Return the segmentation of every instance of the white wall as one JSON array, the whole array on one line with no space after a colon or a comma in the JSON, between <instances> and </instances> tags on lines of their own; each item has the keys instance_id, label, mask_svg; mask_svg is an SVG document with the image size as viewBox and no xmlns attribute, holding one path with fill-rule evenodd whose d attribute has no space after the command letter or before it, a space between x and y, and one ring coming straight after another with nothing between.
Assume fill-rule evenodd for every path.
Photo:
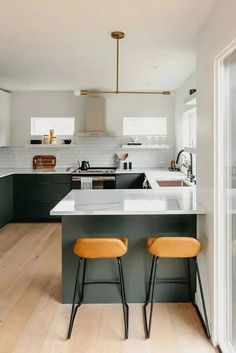
<instances>
[{"instance_id":1,"label":"white wall","mask_svg":"<svg viewBox=\"0 0 236 353\"><path fill-rule=\"evenodd\" d=\"M126 116L127 117L168 117L168 135L165 143L173 146L175 145L174 126L174 96L167 96L145 95L112 95L110 96L106 96L106 109L107 125L108 131L115 131L116 135L122 135L122 118Z\"/></svg>"},{"instance_id":2,"label":"white wall","mask_svg":"<svg viewBox=\"0 0 236 353\"><path fill-rule=\"evenodd\" d=\"M203 244L204 248L203 254L200 258L200 267L203 274L203 282L205 291L208 295L207 302L208 310L211 315L211 323L213 323L214 317L214 312L213 310L215 301L214 294L214 197L214 57L234 39L236 38L236 23L235 19L236 9L236 0L219 1L198 36L197 55L197 81L198 93L197 97L198 105L198 121L197 128L198 136L197 143L198 149L197 168L198 178L197 183L198 199L207 210L207 216L203 216L199 217L198 226L198 231L199 237ZM214 335L212 339L217 339Z\"/></svg>"},{"instance_id":3,"label":"white wall","mask_svg":"<svg viewBox=\"0 0 236 353\"><path fill-rule=\"evenodd\" d=\"M30 117L35 116L76 116L76 131L83 131L85 126L86 96L75 97L72 92L35 92L14 92L12 95L12 103L11 116L12 126L11 139L12 145L24 145L29 142L30 136ZM116 136L122 136L122 120L124 116L163 116L168 118L168 135L165 143L174 146L174 96L158 96L112 95L110 96L105 96L106 102L106 112L107 130L111 132L115 132Z\"/></svg>"},{"instance_id":4,"label":"white wall","mask_svg":"<svg viewBox=\"0 0 236 353\"><path fill-rule=\"evenodd\" d=\"M176 149L176 153L184 147L183 144L183 115L185 107L184 102L184 101L189 95L189 90L192 89L196 88L196 72L194 72L183 84L176 92L175 95L175 133Z\"/></svg>"},{"instance_id":5,"label":"white wall","mask_svg":"<svg viewBox=\"0 0 236 353\"><path fill-rule=\"evenodd\" d=\"M63 116L71 116L76 118L76 129L84 129L84 120L80 118L85 115L85 105L86 97L76 97L70 92L51 92L47 91L43 92L32 92L14 92L11 97L11 144L14 146L25 146L30 141L30 118L34 116L54 116L58 117Z\"/></svg>"}]
</instances>

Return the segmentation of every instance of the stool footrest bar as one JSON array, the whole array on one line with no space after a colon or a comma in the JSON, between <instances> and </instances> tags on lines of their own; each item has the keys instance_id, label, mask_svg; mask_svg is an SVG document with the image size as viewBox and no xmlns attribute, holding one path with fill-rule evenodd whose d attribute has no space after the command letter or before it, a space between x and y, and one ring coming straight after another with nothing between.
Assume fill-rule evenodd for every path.
<instances>
[{"instance_id":1,"label":"stool footrest bar","mask_svg":"<svg viewBox=\"0 0 236 353\"><path fill-rule=\"evenodd\" d=\"M184 284L188 285L189 283L188 281L179 279L159 279L155 281L155 284Z\"/></svg>"},{"instance_id":2,"label":"stool footrest bar","mask_svg":"<svg viewBox=\"0 0 236 353\"><path fill-rule=\"evenodd\" d=\"M84 285L88 285L99 284L120 284L120 282L118 281L88 281L90 282L85 282Z\"/></svg>"}]
</instances>

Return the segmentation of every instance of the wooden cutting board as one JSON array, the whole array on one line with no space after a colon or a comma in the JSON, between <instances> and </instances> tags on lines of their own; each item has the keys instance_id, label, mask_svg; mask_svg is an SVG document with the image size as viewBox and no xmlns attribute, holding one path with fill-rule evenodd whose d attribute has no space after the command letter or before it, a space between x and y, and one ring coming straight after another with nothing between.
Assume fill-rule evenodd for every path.
<instances>
[{"instance_id":1,"label":"wooden cutting board","mask_svg":"<svg viewBox=\"0 0 236 353\"><path fill-rule=\"evenodd\" d=\"M33 157L33 169L54 169L56 165L56 157L53 155L37 155Z\"/></svg>"}]
</instances>

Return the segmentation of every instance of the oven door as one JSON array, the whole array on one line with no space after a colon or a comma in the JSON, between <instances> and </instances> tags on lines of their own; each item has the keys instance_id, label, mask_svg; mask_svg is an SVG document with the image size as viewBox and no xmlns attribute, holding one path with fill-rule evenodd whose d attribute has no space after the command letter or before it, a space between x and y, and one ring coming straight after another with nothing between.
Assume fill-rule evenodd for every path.
<instances>
[{"instance_id":1,"label":"oven door","mask_svg":"<svg viewBox=\"0 0 236 353\"><path fill-rule=\"evenodd\" d=\"M72 176L72 189L115 189L116 187L116 177L114 176L91 176L85 175L87 176ZM92 179L92 183L86 182L84 183L82 178L90 178Z\"/></svg>"},{"instance_id":2,"label":"oven door","mask_svg":"<svg viewBox=\"0 0 236 353\"><path fill-rule=\"evenodd\" d=\"M93 189L115 189L116 187L116 177L114 176L94 176L92 177L93 185Z\"/></svg>"}]
</instances>

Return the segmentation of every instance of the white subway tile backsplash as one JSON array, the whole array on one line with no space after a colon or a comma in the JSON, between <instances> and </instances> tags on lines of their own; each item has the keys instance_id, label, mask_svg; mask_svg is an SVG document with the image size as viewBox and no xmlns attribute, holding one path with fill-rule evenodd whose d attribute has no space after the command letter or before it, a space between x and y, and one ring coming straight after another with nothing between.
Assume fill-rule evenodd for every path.
<instances>
[{"instance_id":1,"label":"white subway tile backsplash","mask_svg":"<svg viewBox=\"0 0 236 353\"><path fill-rule=\"evenodd\" d=\"M119 137L79 137L75 142L77 143L73 146L59 148L35 147L8 147L0 148L0 168L31 168L32 164L32 159L34 155L45 154L52 154L56 156L57 160L57 167L62 168L70 166L77 161L86 160L90 161L90 166L102 166L107 167L116 165L115 155L118 154L120 155L126 151L120 146L127 143L127 138ZM174 147L166 150L128 150L129 155L128 160L133 162L133 168L140 168L144 167L148 168L161 167L167 167L171 159L175 158L175 152Z\"/></svg>"}]
</instances>

